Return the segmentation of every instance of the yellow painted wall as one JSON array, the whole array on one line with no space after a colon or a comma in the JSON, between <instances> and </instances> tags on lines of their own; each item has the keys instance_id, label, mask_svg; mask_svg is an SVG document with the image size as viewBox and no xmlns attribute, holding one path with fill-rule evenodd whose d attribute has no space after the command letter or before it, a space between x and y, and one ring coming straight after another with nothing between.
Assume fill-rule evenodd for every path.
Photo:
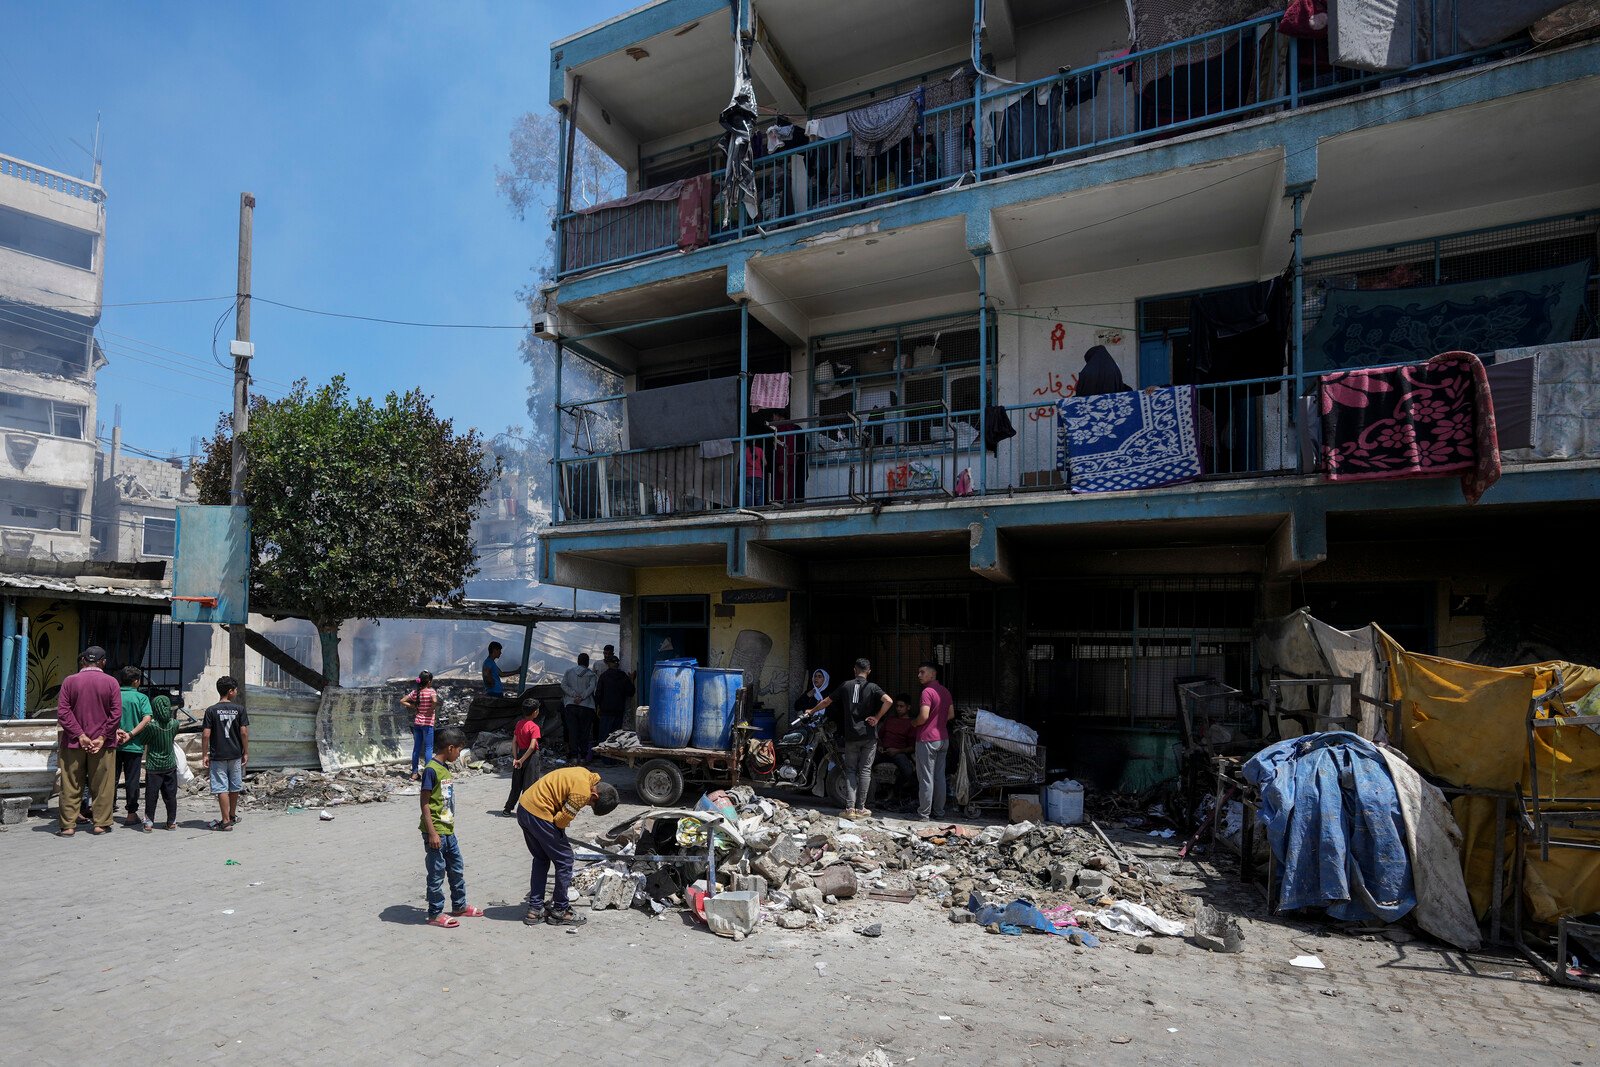
<instances>
[{"instance_id":1,"label":"yellow painted wall","mask_svg":"<svg viewBox=\"0 0 1600 1067\"><path fill-rule=\"evenodd\" d=\"M789 705L790 635L791 607L789 601L733 605L733 617L719 617L717 612L723 590L758 587L729 578L724 568L717 566L638 569L635 576L635 596L706 595L710 600L710 664L714 667L744 667L747 685L752 685L751 675L759 663L759 674L754 686L763 703L782 714ZM636 616L630 623L634 627L635 645L639 644L639 621Z\"/></svg>"},{"instance_id":2,"label":"yellow painted wall","mask_svg":"<svg viewBox=\"0 0 1600 1067\"><path fill-rule=\"evenodd\" d=\"M55 709L61 681L77 670L80 635L79 607L75 602L50 600L43 598L25 598L19 602L19 612L28 618L29 632L26 707L30 712L44 708Z\"/></svg>"}]
</instances>

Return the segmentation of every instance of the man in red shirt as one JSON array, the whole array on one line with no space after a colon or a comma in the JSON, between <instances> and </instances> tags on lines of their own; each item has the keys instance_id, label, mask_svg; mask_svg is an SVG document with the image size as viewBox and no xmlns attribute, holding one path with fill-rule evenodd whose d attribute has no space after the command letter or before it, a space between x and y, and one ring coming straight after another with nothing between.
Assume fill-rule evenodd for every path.
<instances>
[{"instance_id":1,"label":"man in red shirt","mask_svg":"<svg viewBox=\"0 0 1600 1067\"><path fill-rule=\"evenodd\" d=\"M878 753L880 758L893 763L897 770L895 789L897 802L903 803L915 797L917 778L913 760L917 729L910 695L902 694L895 698L892 712L881 719L878 726L879 742Z\"/></svg>"},{"instance_id":2,"label":"man in red shirt","mask_svg":"<svg viewBox=\"0 0 1600 1067\"><path fill-rule=\"evenodd\" d=\"M65 745L59 755L61 784L59 800L60 837L73 836L86 780L92 793L93 823L91 834L100 835L110 831L115 809L115 749L129 736L120 729L122 710L120 685L104 671L105 649L91 645L79 655L79 671L62 682L58 699L58 717Z\"/></svg>"},{"instance_id":3,"label":"man in red shirt","mask_svg":"<svg viewBox=\"0 0 1600 1067\"><path fill-rule=\"evenodd\" d=\"M945 805L949 733L947 723L952 711L953 700L949 692L939 681L939 666L931 661L924 661L918 669L917 676L921 686L915 750L915 760L918 777L918 815L924 819L942 819Z\"/></svg>"}]
</instances>

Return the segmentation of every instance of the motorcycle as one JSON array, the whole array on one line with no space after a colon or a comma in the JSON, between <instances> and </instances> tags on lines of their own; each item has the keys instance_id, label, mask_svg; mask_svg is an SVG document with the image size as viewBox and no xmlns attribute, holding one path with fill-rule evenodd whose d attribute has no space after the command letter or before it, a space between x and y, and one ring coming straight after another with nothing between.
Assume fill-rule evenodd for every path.
<instances>
[{"instance_id":1,"label":"motorcycle","mask_svg":"<svg viewBox=\"0 0 1600 1067\"><path fill-rule=\"evenodd\" d=\"M772 776L772 784L824 797L841 807L846 807L845 774L833 724L822 714L799 718L776 743L776 766ZM879 762L873 770L873 792L876 797L893 785L895 769L892 763Z\"/></svg>"}]
</instances>

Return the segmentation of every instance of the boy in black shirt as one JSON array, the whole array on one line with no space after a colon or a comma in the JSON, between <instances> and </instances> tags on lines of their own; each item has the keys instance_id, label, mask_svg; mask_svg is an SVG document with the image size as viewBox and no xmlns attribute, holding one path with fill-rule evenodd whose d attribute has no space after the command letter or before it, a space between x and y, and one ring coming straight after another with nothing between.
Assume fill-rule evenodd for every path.
<instances>
[{"instance_id":1,"label":"boy in black shirt","mask_svg":"<svg viewBox=\"0 0 1600 1067\"><path fill-rule=\"evenodd\" d=\"M840 747L840 758L845 774L846 809L842 814L847 818L863 818L872 815L866 805L870 799L872 770L877 746L876 728L880 718L892 708L893 700L883 689L869 679L871 664L865 657L854 662L854 677L818 703L808 714L827 709Z\"/></svg>"},{"instance_id":2,"label":"boy in black shirt","mask_svg":"<svg viewBox=\"0 0 1600 1067\"><path fill-rule=\"evenodd\" d=\"M217 797L221 818L209 824L213 830L231 831L237 816L238 797L242 787L243 770L248 758L248 717L244 708L235 701L239 684L230 676L224 676L216 682L221 700L206 710L203 722L203 740L204 764L209 773L211 792Z\"/></svg>"}]
</instances>

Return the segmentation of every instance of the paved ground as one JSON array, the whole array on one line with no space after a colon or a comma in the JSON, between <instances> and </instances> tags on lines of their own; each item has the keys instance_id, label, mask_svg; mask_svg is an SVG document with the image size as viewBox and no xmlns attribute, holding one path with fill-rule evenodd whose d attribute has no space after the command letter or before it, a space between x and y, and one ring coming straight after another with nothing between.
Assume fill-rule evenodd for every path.
<instances>
[{"instance_id":1,"label":"paved ground","mask_svg":"<svg viewBox=\"0 0 1600 1067\"><path fill-rule=\"evenodd\" d=\"M784 932L768 926L743 944L722 940L671 915L655 921L635 912L598 912L579 933L521 926L516 905L526 888L527 859L515 823L485 814L505 796L503 779L477 779L461 785L459 823L472 899L490 913L451 932L421 926L423 874L414 800L336 809L336 821L320 823L314 814L257 813L228 835L202 830L209 805L186 799L180 831L53 838L53 823L35 818L0 835L10 907L2 942L6 991L0 1002L5 1062L35 1064L97 1062L400 1063L471 1057L481 1063L546 1062L567 1053L599 1063L753 1062L854 1064L878 1048L895 1064L1278 1063L1308 1056L1357 1062L1600 1064L1600 998L1545 985L1512 959L1374 942L1249 919L1245 953L1222 957L1164 938L1153 955L1136 955L1128 938L1097 950L1075 949L1054 938L993 936L919 905L862 905L885 925L882 939L863 939L845 922L825 932ZM1321 957L1327 971L1295 970L1286 961L1305 951ZM1236 906L1245 899L1221 882L1203 891Z\"/></svg>"}]
</instances>

